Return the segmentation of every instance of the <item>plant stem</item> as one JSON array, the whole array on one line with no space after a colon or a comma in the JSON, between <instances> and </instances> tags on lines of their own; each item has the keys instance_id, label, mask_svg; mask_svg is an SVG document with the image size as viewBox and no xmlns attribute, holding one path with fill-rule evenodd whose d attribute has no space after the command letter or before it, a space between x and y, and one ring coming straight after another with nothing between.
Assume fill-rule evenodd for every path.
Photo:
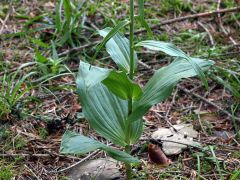
<instances>
[{"instance_id":1,"label":"plant stem","mask_svg":"<svg viewBox=\"0 0 240 180\"><path fill-rule=\"evenodd\" d=\"M131 180L132 173L131 164L127 163L125 163L126 172L127 178L127 180ZM130 153L131 148L130 145L126 145L128 146L125 146L125 152Z\"/></svg>"},{"instance_id":2,"label":"plant stem","mask_svg":"<svg viewBox=\"0 0 240 180\"><path fill-rule=\"evenodd\" d=\"M130 0L130 73L129 75L130 79L133 79L134 71L134 41L133 43L134 39L134 0Z\"/></svg>"},{"instance_id":3,"label":"plant stem","mask_svg":"<svg viewBox=\"0 0 240 180\"><path fill-rule=\"evenodd\" d=\"M131 132L132 128L131 127L131 123L127 121L126 124L126 142L129 144L125 146L125 151L126 153L130 154L131 150L130 141ZM132 169L131 168L131 164L127 163L125 163L126 172L127 176L127 180L131 180ZM128 114L129 116L132 112L132 100L131 98L128 102Z\"/></svg>"},{"instance_id":4,"label":"plant stem","mask_svg":"<svg viewBox=\"0 0 240 180\"><path fill-rule=\"evenodd\" d=\"M134 0L130 0L130 67L129 78L133 80L134 74ZM126 142L129 144L125 146L125 152L130 153L131 149L130 142L131 128L131 124L130 122L126 122L126 127L127 131L126 138ZM126 172L127 176L127 180L131 180L132 173L131 164L127 163L125 163ZM128 104L128 114L129 116L132 112L132 106L133 102L132 99L129 99Z\"/></svg>"}]
</instances>

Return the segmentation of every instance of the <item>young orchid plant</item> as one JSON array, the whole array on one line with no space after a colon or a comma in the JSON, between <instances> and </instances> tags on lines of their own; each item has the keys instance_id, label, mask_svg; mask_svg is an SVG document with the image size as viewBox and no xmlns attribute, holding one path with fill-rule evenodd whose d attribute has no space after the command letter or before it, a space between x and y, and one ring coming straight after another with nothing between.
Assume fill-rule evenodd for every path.
<instances>
[{"instance_id":1,"label":"young orchid plant","mask_svg":"<svg viewBox=\"0 0 240 180\"><path fill-rule=\"evenodd\" d=\"M141 162L137 158L130 155L131 146L138 141L143 131L143 117L152 106L163 101L172 94L173 89L180 80L198 75L207 88L207 82L203 72L207 70L213 65L213 61L194 58L190 57L174 45L170 43L153 40L142 41L134 44L134 0L130 0L130 20L123 21L113 28L106 28L98 32L104 38L102 42L98 47L95 56L105 45L107 51L118 68L117 70L97 67L81 61L78 74L76 79L77 87L84 115L89 124L97 133L117 146L125 148L125 151L118 150L122 148L112 148L96 140L74 132L66 131L63 137L61 145L61 152L69 154L82 154L99 149L106 151L108 155L117 160L125 163L127 179L131 179L132 173L131 164ZM134 81L134 76L137 72L138 58L137 59L136 47L141 47L155 51L159 51L175 58L173 62L167 66L157 70L144 87L142 87ZM150 34L150 29L144 19L144 0L138 0L139 16L142 24ZM118 31L127 25L130 25L130 33L129 40Z\"/></svg>"}]
</instances>

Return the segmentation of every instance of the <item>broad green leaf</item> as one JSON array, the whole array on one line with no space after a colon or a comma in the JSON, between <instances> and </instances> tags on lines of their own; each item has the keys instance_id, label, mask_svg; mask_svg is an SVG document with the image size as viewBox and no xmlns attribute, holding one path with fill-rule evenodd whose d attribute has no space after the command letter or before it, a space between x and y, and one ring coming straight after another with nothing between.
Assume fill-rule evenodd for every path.
<instances>
[{"instance_id":1,"label":"broad green leaf","mask_svg":"<svg viewBox=\"0 0 240 180\"><path fill-rule=\"evenodd\" d=\"M114 71L112 71L109 75L102 83L106 86L107 86L110 91L122 99L127 100L129 99L138 100L142 94L142 91L140 86L128 78L128 77L125 72L122 72L118 73Z\"/></svg>"},{"instance_id":2,"label":"broad green leaf","mask_svg":"<svg viewBox=\"0 0 240 180\"><path fill-rule=\"evenodd\" d=\"M132 144L138 141L143 131L143 123L142 116L140 119L131 123L131 130L130 135L131 139L130 140L131 144Z\"/></svg>"},{"instance_id":3,"label":"broad green leaf","mask_svg":"<svg viewBox=\"0 0 240 180\"><path fill-rule=\"evenodd\" d=\"M148 40L140 42L135 46L141 46L151 50L160 51L161 51L171 56L177 57L181 57L187 60L192 66L196 72L197 74L204 84L206 88L208 88L208 84L204 74L200 67L186 54L181 50L174 45L173 44L159 41L151 40Z\"/></svg>"},{"instance_id":4,"label":"broad green leaf","mask_svg":"<svg viewBox=\"0 0 240 180\"><path fill-rule=\"evenodd\" d=\"M152 37L153 35L152 31L145 19L144 4L144 0L138 0L139 14L139 16L141 24L146 30L149 36Z\"/></svg>"},{"instance_id":5,"label":"broad green leaf","mask_svg":"<svg viewBox=\"0 0 240 180\"><path fill-rule=\"evenodd\" d=\"M66 131L63 136L61 144L61 153L68 154L83 154L99 149L106 151L111 157L117 160L128 163L136 163L140 162L138 159L122 151L116 150L111 148L106 145L95 140L71 131Z\"/></svg>"},{"instance_id":6,"label":"broad green leaf","mask_svg":"<svg viewBox=\"0 0 240 180\"><path fill-rule=\"evenodd\" d=\"M128 24L129 24L129 21L127 20L125 20L121 22L114 27L115 28L110 29L110 31L104 36L103 36L104 38L102 42L97 48L96 53L95 52L94 58L96 58L96 57L100 51L106 44L109 40L115 36L119 31L121 29L124 27ZM99 33L101 32L100 30Z\"/></svg>"},{"instance_id":7,"label":"broad green leaf","mask_svg":"<svg viewBox=\"0 0 240 180\"><path fill-rule=\"evenodd\" d=\"M78 79L77 77L77 82L80 81L84 81L84 88L89 89L91 88L102 81L108 77L111 71L110 69L101 68L93 66L90 65L81 61L80 63L79 74Z\"/></svg>"},{"instance_id":8,"label":"broad green leaf","mask_svg":"<svg viewBox=\"0 0 240 180\"><path fill-rule=\"evenodd\" d=\"M178 48L173 44L165 42L152 40L145 40L147 41L142 41L140 42L135 45L136 47L141 46L151 50L157 51L161 51L171 56L178 57L186 58L187 59L189 58L183 51Z\"/></svg>"},{"instance_id":9,"label":"broad green leaf","mask_svg":"<svg viewBox=\"0 0 240 180\"><path fill-rule=\"evenodd\" d=\"M123 151L115 150L111 148L107 147L104 147L101 149L105 150L108 154L108 155L117 160L120 161L128 163L140 163L141 161L136 158L135 158L127 153Z\"/></svg>"},{"instance_id":10,"label":"broad green leaf","mask_svg":"<svg viewBox=\"0 0 240 180\"><path fill-rule=\"evenodd\" d=\"M100 82L109 76L110 71L105 69L92 66L86 63L81 62L77 79L77 86L81 103L83 110L84 115L91 126L98 133L107 139L118 145L123 146L127 145L126 138L126 120L128 116L128 101L121 99L108 90L106 86ZM139 137L142 131L142 120L139 119L133 126L137 129L132 129L130 140L131 143L133 143L137 140L136 137Z\"/></svg>"},{"instance_id":11,"label":"broad green leaf","mask_svg":"<svg viewBox=\"0 0 240 180\"><path fill-rule=\"evenodd\" d=\"M118 32L106 43L106 49L115 63L117 64L120 69L126 72L129 72L130 70L130 55L129 40L122 34ZM104 29L99 31L99 34L105 38L113 29L111 28L106 28ZM137 67L137 55L134 51L134 69L138 68Z\"/></svg>"},{"instance_id":12,"label":"broad green leaf","mask_svg":"<svg viewBox=\"0 0 240 180\"><path fill-rule=\"evenodd\" d=\"M143 93L140 99L133 104L133 111L129 118L129 121L133 121L137 120L143 116L153 105L165 100L168 96L170 96L174 87L182 78L186 78L190 77L195 76L197 75L190 63L183 58L177 58L174 62L167 66L162 68L155 72L155 73L145 86L143 89ZM191 58L191 62L192 61L198 65L201 69L201 70L206 71L213 63L214 62L195 58Z\"/></svg>"}]
</instances>

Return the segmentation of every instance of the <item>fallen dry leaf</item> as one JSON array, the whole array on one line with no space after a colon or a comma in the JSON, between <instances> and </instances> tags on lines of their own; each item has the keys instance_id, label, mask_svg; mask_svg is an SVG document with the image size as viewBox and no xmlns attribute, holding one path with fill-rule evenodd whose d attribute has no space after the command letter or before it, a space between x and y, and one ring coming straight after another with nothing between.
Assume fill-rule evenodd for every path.
<instances>
[{"instance_id":1,"label":"fallen dry leaf","mask_svg":"<svg viewBox=\"0 0 240 180\"><path fill-rule=\"evenodd\" d=\"M149 144L148 148L149 158L152 162L160 165L166 166L170 165L172 161L166 157L166 156L163 152L158 145L150 144Z\"/></svg>"}]
</instances>

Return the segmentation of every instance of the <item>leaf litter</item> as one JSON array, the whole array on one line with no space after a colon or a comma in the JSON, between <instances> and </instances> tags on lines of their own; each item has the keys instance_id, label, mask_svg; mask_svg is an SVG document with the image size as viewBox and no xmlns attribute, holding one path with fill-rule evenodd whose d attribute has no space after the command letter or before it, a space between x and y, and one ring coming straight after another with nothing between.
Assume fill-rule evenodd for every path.
<instances>
[{"instance_id":1,"label":"leaf litter","mask_svg":"<svg viewBox=\"0 0 240 180\"><path fill-rule=\"evenodd\" d=\"M3 136L0 143L1 153L7 155L0 160L4 159L10 163L16 160L15 167L20 170L15 176L20 179L32 179L36 178L43 179L54 179L61 176L50 172L70 165L82 159L82 157L61 156L58 151L62 134L65 129L72 129L83 134L91 134L91 136L101 139L98 135L91 131L87 123L83 122L79 123L74 119L77 113L81 113L81 107L78 108L76 100L66 102L61 100L61 98L65 99L70 97L68 92L64 91L59 91L58 98L60 98L62 105L58 104L54 96L42 97L44 101L42 105L34 104L34 108L31 113L32 117L22 121L14 121L14 126L11 122L6 125L13 127L9 129L1 129L1 137ZM199 128L197 133L202 144L214 144L222 150L216 151L216 155L224 159L228 156L225 162L227 170L232 173L240 167L239 158L240 160L239 149L239 139L237 140L236 132L232 133L231 119L227 119L221 115L214 116L218 118L204 118L202 115L202 119L210 124L213 131L206 135ZM15 60L19 59L24 62L33 60L33 54L29 49L30 45L25 47L22 45L26 42L21 38L7 39L1 46L3 50L3 56L9 65L14 67ZM193 114L192 109L199 105L197 100L179 92L180 97L177 98L169 115L172 119L172 123L175 124L177 119L185 120L184 117L189 117L189 114ZM223 87L219 87L210 93L211 99L221 105L226 109L234 102L230 95L226 97L222 95L228 93ZM147 125L146 131L144 135L150 137L153 130L156 130L156 127L166 127L168 126L163 120L166 109L162 108L160 114L162 118L156 117L154 113L151 117L151 125ZM60 119L60 128L56 128L56 125L51 126L50 130L56 129L53 133L44 139L39 136L38 127L45 129L48 125L49 119L55 121L55 119ZM189 159L184 159L184 162L188 162L188 166L185 165L183 169L175 169L174 175L184 177L194 176L193 169L193 165ZM13 15L8 23L6 21L6 27L3 32L14 32L18 31L25 20L21 20L15 19ZM180 31L184 31L184 23L176 23L176 25L168 25L169 35L178 33ZM147 59L149 65L158 66L165 63L170 60L158 62L158 55L150 55ZM17 143L16 137L21 137L24 142L21 149L15 149L13 145L8 143L4 144L6 142L12 142ZM38 2L33 4L25 4L17 5L21 8L25 6L32 8L27 12L38 12ZM149 175L153 179L158 176L160 172L162 173L173 170L175 166L174 164L162 171L157 168L156 172L150 170L151 174L157 173L157 176ZM186 145L184 145L183 152L172 156L181 158L184 153L184 158L192 158L190 153L186 150ZM198 81L191 81L190 83L195 92L202 94L203 89L197 87ZM202 172L203 177L208 178L218 178L211 176L217 172L212 168L207 172ZM176 132L170 128L166 128L167 133L176 134L170 136L175 137L171 140L177 140ZM206 105L202 108L208 112L217 112L216 108L212 108ZM51 81L53 86L64 83L64 80ZM150 72L140 66L143 76L147 76ZM218 24L216 26L211 18L211 29L217 30ZM106 156L100 153L90 158L96 159ZM194 136L189 134L186 140L188 144ZM192 29L197 28L194 21L190 23ZM173 15L172 11L163 18L164 19L168 18ZM50 3L45 8L53 8L52 3ZM198 126L197 122L190 120L193 123L194 127ZM238 29L233 27L229 26L233 32ZM169 142L171 146L176 146L177 143ZM178 142L183 141L182 134ZM143 157L144 162L149 160L145 157ZM43 92L35 92L37 96ZM185 48L188 49L188 44L184 44ZM206 2L205 7L211 7ZM21 154L26 156L21 160ZM227 142L222 140L229 137ZM238 48L231 47L231 51ZM21 51L15 52L20 47ZM219 34L213 34L214 38ZM161 106L165 107L165 101ZM159 147L154 146L156 148L159 152ZM190 52L195 49L191 47ZM148 1L150 6L152 1ZM225 20L228 15L224 15ZM215 83L210 81L210 85ZM214 132L216 127L218 132ZM17 12L19 8L15 7ZM205 20L209 23L207 17ZM169 140L170 137L164 137ZM4 153L10 152L9 155ZM219 38L221 42L223 38ZM176 113L178 117L174 117ZM238 40L237 32L236 36ZM226 42L228 41L226 36ZM6 140L6 134L8 137ZM198 143L193 140L194 143ZM239 178L235 175L234 177ZM52 111L47 110L52 109Z\"/></svg>"}]
</instances>

